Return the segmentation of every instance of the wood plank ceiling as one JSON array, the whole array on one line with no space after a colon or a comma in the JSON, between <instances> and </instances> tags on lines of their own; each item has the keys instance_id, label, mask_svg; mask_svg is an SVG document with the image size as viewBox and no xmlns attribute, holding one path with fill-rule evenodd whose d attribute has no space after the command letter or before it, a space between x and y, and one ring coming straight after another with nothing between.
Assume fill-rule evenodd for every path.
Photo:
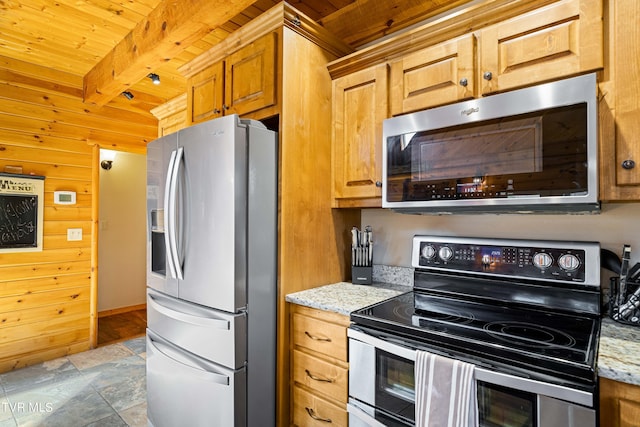
<instances>
[{"instance_id":1,"label":"wood plank ceiling","mask_svg":"<svg viewBox=\"0 0 640 427\"><path fill-rule=\"evenodd\" d=\"M147 111L183 93L186 79L176 70L279 2L273 0L0 0L0 62L5 68L19 70L16 76L28 75L29 63L57 71L48 78L55 80L65 76L64 84L85 91L85 102L102 105L108 102L129 103ZM465 0L293 0L290 4L356 48L469 1ZM153 72L161 77L161 85L155 85L146 76ZM134 94L134 99L130 101L119 95L125 89ZM38 76L31 76L39 81L48 80L39 67Z\"/></svg>"}]
</instances>

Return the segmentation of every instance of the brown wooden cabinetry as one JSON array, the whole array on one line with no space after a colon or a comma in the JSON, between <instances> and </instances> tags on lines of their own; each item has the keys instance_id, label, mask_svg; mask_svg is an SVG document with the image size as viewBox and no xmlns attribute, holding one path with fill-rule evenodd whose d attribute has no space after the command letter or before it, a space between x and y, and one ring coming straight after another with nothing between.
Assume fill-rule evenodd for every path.
<instances>
[{"instance_id":1,"label":"brown wooden cabinetry","mask_svg":"<svg viewBox=\"0 0 640 427\"><path fill-rule=\"evenodd\" d=\"M540 82L552 80L603 68L603 26L602 21L603 9L602 0L564 0L488 27L479 32L480 47L479 58L479 77L482 95L530 85Z\"/></svg>"},{"instance_id":2,"label":"brown wooden cabinetry","mask_svg":"<svg viewBox=\"0 0 640 427\"><path fill-rule=\"evenodd\" d=\"M338 314L296 305L291 305L292 343L292 421L295 426L348 426L348 419L346 408L348 393L348 374L346 329L349 324L349 317Z\"/></svg>"},{"instance_id":3,"label":"brown wooden cabinetry","mask_svg":"<svg viewBox=\"0 0 640 427\"><path fill-rule=\"evenodd\" d=\"M397 115L407 113L474 97L476 76L475 67L476 38L472 33L459 38L428 47L390 62L390 96L391 115Z\"/></svg>"},{"instance_id":4,"label":"brown wooden cabinetry","mask_svg":"<svg viewBox=\"0 0 640 427\"><path fill-rule=\"evenodd\" d=\"M333 154L334 207L381 207L381 189L375 185L381 180L382 121L391 115L397 115L588 72L603 68L603 0L578 0L505 2L498 0L487 0L450 17L438 20L366 48L329 64L329 70L334 79ZM385 84L386 71L389 66L389 83ZM629 127L638 126L632 121L626 121Z\"/></svg>"},{"instance_id":5,"label":"brown wooden cabinetry","mask_svg":"<svg viewBox=\"0 0 640 427\"><path fill-rule=\"evenodd\" d=\"M388 115L387 89L388 83L388 66L383 64L336 79L333 83L333 163L334 207L365 206L381 206L381 174L382 122Z\"/></svg>"},{"instance_id":6,"label":"brown wooden cabinetry","mask_svg":"<svg viewBox=\"0 0 640 427\"><path fill-rule=\"evenodd\" d=\"M600 378L600 427L637 427L640 423L640 386L623 383L604 378Z\"/></svg>"},{"instance_id":7,"label":"brown wooden cabinetry","mask_svg":"<svg viewBox=\"0 0 640 427\"><path fill-rule=\"evenodd\" d=\"M637 64L640 53L640 34L638 24L640 17L640 0L627 1L609 1L607 22L609 38L607 64L601 80L601 96L599 108L600 122L600 164L601 168L600 193L602 201L640 201L640 69Z\"/></svg>"},{"instance_id":8,"label":"brown wooden cabinetry","mask_svg":"<svg viewBox=\"0 0 640 427\"><path fill-rule=\"evenodd\" d=\"M276 60L276 54L277 32L272 32L260 38L232 53L226 57L188 76L187 87L188 105L188 116L190 124L198 123L228 114L235 114L244 115L274 105L276 101L276 75L277 71Z\"/></svg>"},{"instance_id":9,"label":"brown wooden cabinetry","mask_svg":"<svg viewBox=\"0 0 640 427\"><path fill-rule=\"evenodd\" d=\"M186 127L187 125L187 115L186 111L187 103L187 95L183 94L151 110L151 112L158 120L158 138L175 132Z\"/></svg>"}]
</instances>

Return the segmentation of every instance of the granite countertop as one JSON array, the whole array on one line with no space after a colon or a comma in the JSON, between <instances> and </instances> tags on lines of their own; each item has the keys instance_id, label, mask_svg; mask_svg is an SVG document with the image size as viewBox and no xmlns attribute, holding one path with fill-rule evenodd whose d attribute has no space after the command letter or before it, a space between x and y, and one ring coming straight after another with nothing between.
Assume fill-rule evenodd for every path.
<instances>
[{"instance_id":1,"label":"granite countertop","mask_svg":"<svg viewBox=\"0 0 640 427\"><path fill-rule=\"evenodd\" d=\"M352 312L365 307L412 290L411 286L395 284L375 283L372 285L357 285L346 282L339 282L286 295L286 301L300 305L337 313L348 316Z\"/></svg>"},{"instance_id":2,"label":"granite countertop","mask_svg":"<svg viewBox=\"0 0 640 427\"><path fill-rule=\"evenodd\" d=\"M601 331L598 361L598 376L630 384L640 385L640 327L626 325L615 322L609 318L603 318L601 325Z\"/></svg>"}]
</instances>

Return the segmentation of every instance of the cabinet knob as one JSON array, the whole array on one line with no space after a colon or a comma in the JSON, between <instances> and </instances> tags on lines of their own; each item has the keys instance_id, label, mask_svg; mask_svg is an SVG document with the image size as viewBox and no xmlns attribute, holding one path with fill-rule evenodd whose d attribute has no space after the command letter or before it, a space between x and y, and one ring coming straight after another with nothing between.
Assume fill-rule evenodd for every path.
<instances>
[{"instance_id":1,"label":"cabinet knob","mask_svg":"<svg viewBox=\"0 0 640 427\"><path fill-rule=\"evenodd\" d=\"M215 115L216 114L220 114L221 112L221 110L216 108L215 107L213 111Z\"/></svg>"},{"instance_id":2,"label":"cabinet knob","mask_svg":"<svg viewBox=\"0 0 640 427\"><path fill-rule=\"evenodd\" d=\"M382 182L380 181L376 181L375 184L375 186L381 188L382 186Z\"/></svg>"},{"instance_id":3,"label":"cabinet knob","mask_svg":"<svg viewBox=\"0 0 640 427\"><path fill-rule=\"evenodd\" d=\"M229 110L230 107L228 105L224 104L223 105L222 107L224 111Z\"/></svg>"},{"instance_id":4,"label":"cabinet knob","mask_svg":"<svg viewBox=\"0 0 640 427\"><path fill-rule=\"evenodd\" d=\"M465 87L468 85L468 81L467 78L461 78L459 82L460 85L464 87Z\"/></svg>"},{"instance_id":5,"label":"cabinet knob","mask_svg":"<svg viewBox=\"0 0 640 427\"><path fill-rule=\"evenodd\" d=\"M485 80L490 81L492 78L492 73L489 71L485 72L484 71L483 77Z\"/></svg>"},{"instance_id":6,"label":"cabinet knob","mask_svg":"<svg viewBox=\"0 0 640 427\"><path fill-rule=\"evenodd\" d=\"M621 165L622 165L623 168L629 170L634 168L635 166L635 161L630 159L626 160L624 160Z\"/></svg>"}]
</instances>

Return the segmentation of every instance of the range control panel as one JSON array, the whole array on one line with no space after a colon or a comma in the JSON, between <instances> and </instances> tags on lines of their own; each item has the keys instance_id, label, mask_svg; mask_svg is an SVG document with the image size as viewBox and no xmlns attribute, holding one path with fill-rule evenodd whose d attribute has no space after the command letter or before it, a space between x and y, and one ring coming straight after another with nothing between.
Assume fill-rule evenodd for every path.
<instances>
[{"instance_id":1,"label":"range control panel","mask_svg":"<svg viewBox=\"0 0 640 427\"><path fill-rule=\"evenodd\" d=\"M549 281L579 283L588 285L599 283L600 256L600 245L595 242L573 242L467 238L431 236L414 236L413 246L412 266L417 269L466 272L499 277L524 278Z\"/></svg>"}]
</instances>

